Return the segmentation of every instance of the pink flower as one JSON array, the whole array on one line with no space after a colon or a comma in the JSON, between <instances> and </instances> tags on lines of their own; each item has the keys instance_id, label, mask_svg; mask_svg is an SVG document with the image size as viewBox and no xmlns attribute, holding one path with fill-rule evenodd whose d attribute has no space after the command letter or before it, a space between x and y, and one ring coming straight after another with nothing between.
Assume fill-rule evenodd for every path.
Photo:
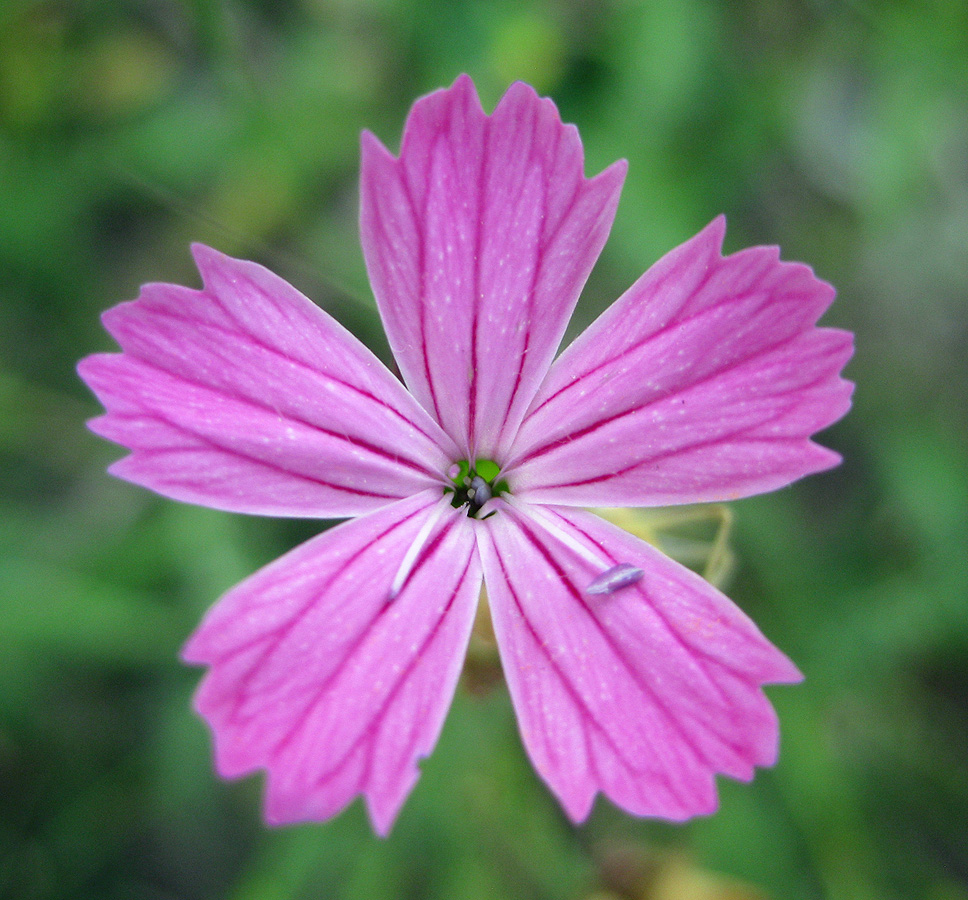
<instances>
[{"instance_id":1,"label":"pink flower","mask_svg":"<svg viewBox=\"0 0 968 900\"><path fill-rule=\"evenodd\" d=\"M679 820L716 809L715 773L745 780L777 758L777 722L760 685L800 680L798 670L717 589L639 540L579 507L646 506L727 500L768 491L837 464L839 457L808 438L846 413L852 387L838 375L852 352L849 333L814 326L835 293L803 264L779 262L777 248L759 247L722 257L723 217L659 261L559 357L553 359L578 295L610 229L627 165L621 161L587 180L578 133L524 83L512 86L491 116L484 115L469 77L414 104L397 160L368 132L362 140L362 242L372 286L406 389L363 345L295 289L260 266L195 246L203 290L153 283L103 317L124 352L86 358L78 370L108 410L91 428L132 451L110 471L172 498L235 512L352 520L324 532L231 589L208 614L183 651L186 661L209 665L195 702L214 733L217 770L226 778L267 770L266 817L272 823L327 819L362 793L376 831L387 834L437 738L458 680L483 581L523 742L538 772L575 822L585 819L599 790L629 813Z\"/></svg>"}]
</instances>

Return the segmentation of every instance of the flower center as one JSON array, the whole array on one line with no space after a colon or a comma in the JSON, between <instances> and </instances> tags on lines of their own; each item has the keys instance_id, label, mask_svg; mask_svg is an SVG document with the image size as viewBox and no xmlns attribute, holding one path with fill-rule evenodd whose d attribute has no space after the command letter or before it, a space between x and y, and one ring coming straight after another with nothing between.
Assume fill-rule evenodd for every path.
<instances>
[{"instance_id":1,"label":"flower center","mask_svg":"<svg viewBox=\"0 0 968 900\"><path fill-rule=\"evenodd\" d=\"M445 493L452 493L451 505L455 508L465 508L467 516L476 518L484 504L493 497L507 491L508 487L504 480L499 480L501 468L495 461L487 459L478 459L473 462L462 460L453 464L447 474L454 486L445 488Z\"/></svg>"}]
</instances>

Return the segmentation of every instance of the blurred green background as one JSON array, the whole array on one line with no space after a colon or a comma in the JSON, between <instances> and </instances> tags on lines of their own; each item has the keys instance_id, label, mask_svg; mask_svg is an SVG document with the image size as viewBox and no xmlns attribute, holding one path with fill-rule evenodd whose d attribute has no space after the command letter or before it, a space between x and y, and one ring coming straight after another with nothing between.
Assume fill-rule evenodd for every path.
<instances>
[{"instance_id":1,"label":"blurred green background","mask_svg":"<svg viewBox=\"0 0 968 900\"><path fill-rule=\"evenodd\" d=\"M968 5L959 1L746 0L499 2L424 0L77 0L68 3L8 0L0 6L0 854L0 898L287 900L291 898L569 898L677 900L968 898L968 194ZM467 70L476 80L487 109L519 77L555 98L565 120L579 124L591 173L624 155L631 165L615 228L575 319L583 325L657 258L724 211L729 219L727 249L779 242L785 258L805 260L840 291L825 323L857 331L855 410L822 438L846 457L842 467L773 495L733 505L735 571L727 590L807 675L803 686L771 689L782 723L781 763L746 786L721 781L721 811L682 827L631 819L600 800L587 824L574 829L530 770L503 686L460 690L439 744L389 840L374 839L358 803L331 824L269 831L260 824L258 779L224 785L212 773L208 735L188 705L199 674L177 662L178 649L208 605L224 590L319 527L191 509L108 477L103 468L121 453L83 428L99 408L73 372L79 356L113 348L97 316L151 279L197 284L187 247L192 239L265 263L317 300L387 359L357 240L358 132L369 127L395 150L410 102Z\"/></svg>"}]
</instances>

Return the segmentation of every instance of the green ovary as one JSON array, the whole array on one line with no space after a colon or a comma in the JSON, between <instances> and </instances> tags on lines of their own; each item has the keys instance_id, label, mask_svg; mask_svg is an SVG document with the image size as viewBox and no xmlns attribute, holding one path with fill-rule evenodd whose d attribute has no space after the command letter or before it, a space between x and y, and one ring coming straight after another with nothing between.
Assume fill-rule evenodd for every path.
<instances>
[{"instance_id":1,"label":"green ovary","mask_svg":"<svg viewBox=\"0 0 968 900\"><path fill-rule=\"evenodd\" d=\"M484 504L494 496L507 492L508 486L504 480L498 480L501 469L499 464L489 459L479 459L472 462L463 459L453 464L447 474L454 487L446 487L444 491L453 493L451 503L454 508L466 507L467 515L476 518Z\"/></svg>"}]
</instances>

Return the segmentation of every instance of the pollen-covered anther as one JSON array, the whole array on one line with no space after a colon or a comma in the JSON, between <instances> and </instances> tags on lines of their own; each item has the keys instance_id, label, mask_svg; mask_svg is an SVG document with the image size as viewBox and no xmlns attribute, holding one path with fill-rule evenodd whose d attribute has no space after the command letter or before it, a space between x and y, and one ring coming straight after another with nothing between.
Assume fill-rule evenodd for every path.
<instances>
[{"instance_id":1,"label":"pollen-covered anther","mask_svg":"<svg viewBox=\"0 0 968 900\"><path fill-rule=\"evenodd\" d=\"M594 595L605 595L612 594L621 589L637 583L644 576L644 570L628 563L619 563L600 574L586 587L585 592Z\"/></svg>"},{"instance_id":2,"label":"pollen-covered anther","mask_svg":"<svg viewBox=\"0 0 968 900\"><path fill-rule=\"evenodd\" d=\"M491 487L487 481L482 477L478 475L471 479L470 485L468 489L468 498L470 503L480 508L492 497Z\"/></svg>"}]
</instances>

